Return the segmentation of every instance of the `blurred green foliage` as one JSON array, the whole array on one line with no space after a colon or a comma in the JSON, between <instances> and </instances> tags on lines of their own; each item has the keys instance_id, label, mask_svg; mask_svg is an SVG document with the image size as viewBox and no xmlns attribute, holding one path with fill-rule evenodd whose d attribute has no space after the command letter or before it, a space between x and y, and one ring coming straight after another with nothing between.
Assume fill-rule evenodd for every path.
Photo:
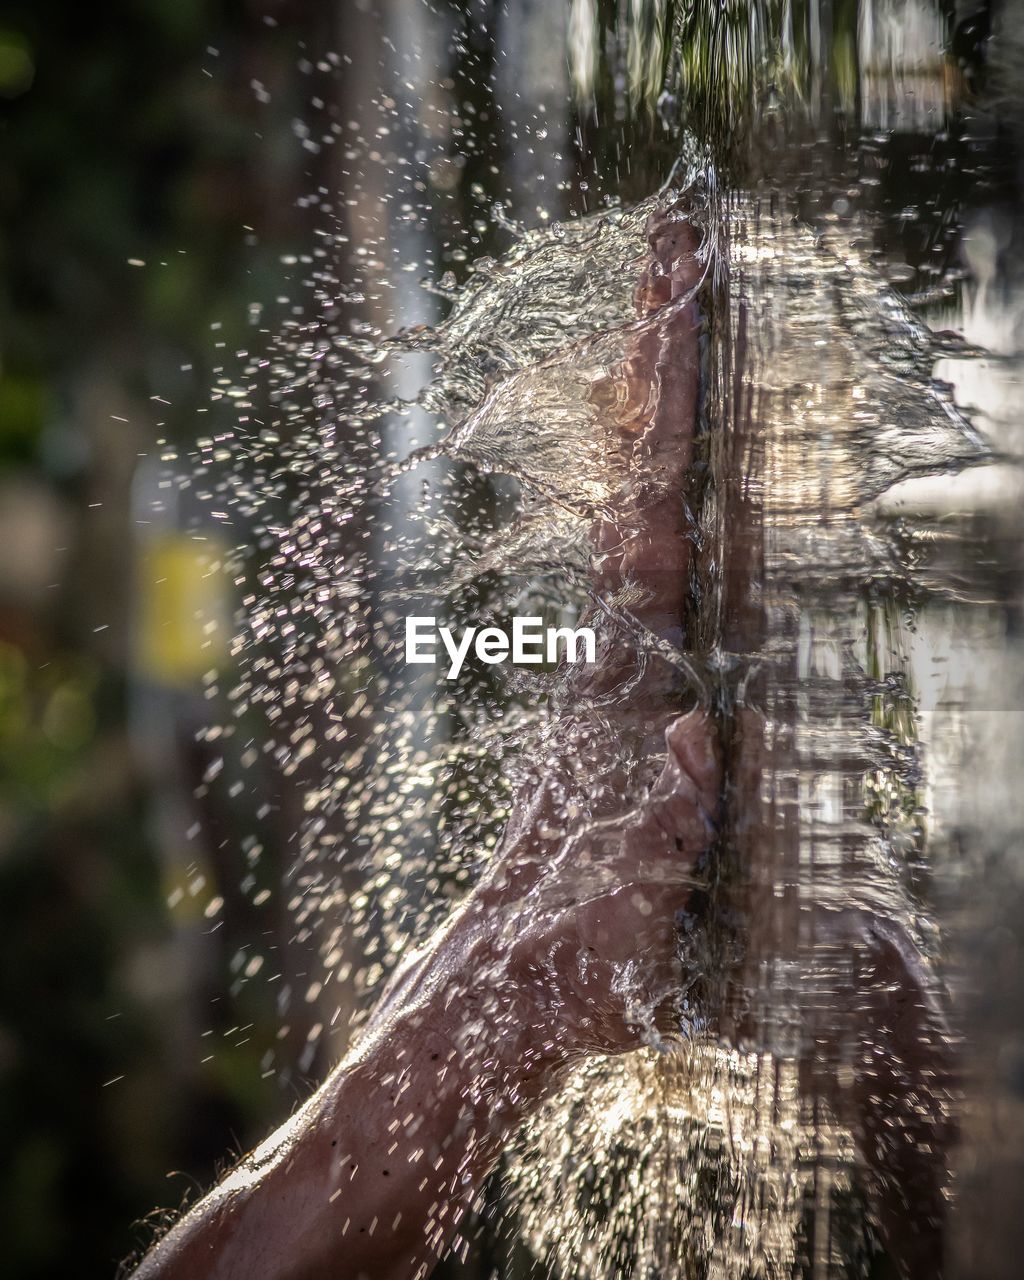
<instances>
[{"instance_id":1,"label":"blurred green foliage","mask_svg":"<svg viewBox=\"0 0 1024 1280\"><path fill-rule=\"evenodd\" d=\"M18 810L23 821L44 816L60 806L68 774L80 760L85 747L93 741L97 730L95 701L97 680L95 666L82 656L68 657L60 667L49 664L39 673L33 670L24 654L13 645L0 643L0 782L6 812Z\"/></svg>"},{"instance_id":2,"label":"blurred green foliage","mask_svg":"<svg viewBox=\"0 0 1024 1280\"><path fill-rule=\"evenodd\" d=\"M251 286L242 224L273 208L274 172L255 174L250 70L254 59L290 69L306 11L298 4L287 42L264 24L242 0L118 0L99 9L59 0L47 5L9 0L0 23L0 492L38 506L45 538L61 533L68 555L60 579L13 587L0 567L0 1226L5 1274L23 1280L60 1275L107 1277L143 1236L130 1225L154 1206L181 1198L186 1188L165 1178L174 1166L208 1176L232 1128L261 1123L267 1101L250 1057L225 1053L205 1075L196 1055L174 1062L160 1016L174 996L152 990L172 954L153 819L153 782L141 769L127 731L131 623L125 585L132 563L129 482L137 455L151 449L156 434L191 438L213 358L210 324L241 327ZM149 404L171 382L177 399L161 423ZM111 625L98 628L85 602L100 602Z\"/></svg>"}]
</instances>

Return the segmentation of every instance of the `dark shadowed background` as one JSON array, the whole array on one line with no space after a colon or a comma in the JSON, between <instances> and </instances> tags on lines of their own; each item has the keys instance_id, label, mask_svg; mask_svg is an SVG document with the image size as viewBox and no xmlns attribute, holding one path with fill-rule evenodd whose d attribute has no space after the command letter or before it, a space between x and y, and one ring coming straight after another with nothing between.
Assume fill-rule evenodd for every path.
<instances>
[{"instance_id":1,"label":"dark shadowed background","mask_svg":"<svg viewBox=\"0 0 1024 1280\"><path fill-rule=\"evenodd\" d=\"M194 441L219 353L238 346L252 298L274 295L279 256L296 234L295 198L307 185L307 163L289 128L309 92L300 65L302 38L322 38L331 6L199 0L136 0L91 10L73 3L16 3L0 17L0 899L0 1225L6 1275L112 1276L118 1260L146 1236L131 1224L157 1205L177 1204L234 1144L245 1144L292 1104L297 1084L262 1078L252 1039L274 1040L278 1024L265 994L225 999L238 932L254 926L229 911L212 935L199 906L190 920L187 888L172 925L168 896L206 878L237 883L215 793L195 799L204 768L191 739L206 719L201 678L218 654L194 616L222 587L205 575L185 512L169 510L163 527L153 528L146 491L157 484L156 441ZM213 1028L224 1046L214 1057L203 1053L202 1033ZM264 85L272 102L259 102L252 83Z\"/></svg>"}]
</instances>

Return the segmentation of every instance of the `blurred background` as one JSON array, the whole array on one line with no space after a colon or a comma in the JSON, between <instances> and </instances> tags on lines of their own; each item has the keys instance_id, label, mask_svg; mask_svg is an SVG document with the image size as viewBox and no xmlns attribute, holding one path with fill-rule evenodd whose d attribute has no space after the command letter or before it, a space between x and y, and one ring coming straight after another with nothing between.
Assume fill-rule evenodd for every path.
<instances>
[{"instance_id":1,"label":"blurred background","mask_svg":"<svg viewBox=\"0 0 1024 1280\"><path fill-rule=\"evenodd\" d=\"M70 3L13 3L0 16L0 898L0 1232L9 1276L108 1276L146 1234L131 1225L157 1205L176 1205L226 1157L292 1106L297 1085L264 1078L252 1042L275 1041L279 1024L267 992L232 1000L230 963L252 919L229 908L219 929L203 917L215 884L238 885L240 850L224 830L222 797L202 784L206 763L193 736L211 717L202 679L221 655L224 633L211 634L210 618L231 612L222 579L208 573L209 547L188 510L169 502L154 520L158 440L194 442L217 364L250 325L249 303L280 292L281 254L301 236L296 199L308 187L308 155L294 139L290 122L306 108L310 85L300 65L303 39L325 41L339 14L317 3L248 4L241 0L131 0L93 9ZM223 1044L215 1057L203 1050L211 1027ZM276 831L289 823L284 798Z\"/></svg>"},{"instance_id":2,"label":"blurred background","mask_svg":"<svg viewBox=\"0 0 1024 1280\"><path fill-rule=\"evenodd\" d=\"M282 1020L280 990L304 987L310 943L275 893L252 892L253 863L269 887L281 880L301 818L303 778L263 752L247 770L260 805L234 805L238 766L203 731L218 720L234 612L217 524L195 490L168 482L164 459L216 430L209 389L261 338L265 307L287 316L296 257L314 244L314 193L336 195L350 226L372 225L381 189L313 137L307 122L319 112L342 132L401 65L409 41L420 51L413 91L423 99L401 145L422 165L425 215L418 242L393 238L431 274L463 279L467 258L499 252L509 238L487 214L498 199L531 224L650 193L673 159L683 106L661 89L672 52L658 4L474 0L428 8L412 0L114 0L99 11L64 0L7 0L0 22L0 1226L5 1273L23 1280L55 1275L106 1276L150 1235L141 1220L157 1206L178 1206L291 1110L324 1065L313 1000ZM943 104L982 86L989 6L861 5L879 20L865 41L856 3L834 5L834 27L804 61L869 134L866 189L895 278L919 294L950 278L965 206L1009 207L1007 130L982 112L954 138L934 127ZM248 981L247 947L279 952L282 984ZM405 323L437 318L427 294L402 309ZM693 65L689 80L711 100L715 86Z\"/></svg>"}]
</instances>

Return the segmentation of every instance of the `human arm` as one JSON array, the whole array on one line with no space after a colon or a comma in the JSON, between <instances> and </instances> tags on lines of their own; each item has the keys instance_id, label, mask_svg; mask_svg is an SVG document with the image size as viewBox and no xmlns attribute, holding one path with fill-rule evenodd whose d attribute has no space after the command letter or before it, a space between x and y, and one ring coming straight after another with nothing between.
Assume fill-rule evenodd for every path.
<instances>
[{"instance_id":1,"label":"human arm","mask_svg":"<svg viewBox=\"0 0 1024 1280\"><path fill-rule=\"evenodd\" d=\"M562 1067L590 1052L620 1052L642 1043L638 1007L668 1031L672 991L679 985L673 924L694 883L693 861L709 839L709 819L717 800L718 763L706 716L700 711L677 717L667 729L665 765L648 797L589 835L579 832L557 839L540 834L551 797L534 795L530 818L506 845L464 907L399 974L356 1047L301 1109L237 1167L149 1253L135 1274L136 1280L359 1280L409 1280L429 1274L512 1131L535 1103L556 1087ZM621 877L627 864L641 875L590 895L584 887L598 869ZM627 965L633 966L630 982L621 981Z\"/></svg>"}]
</instances>

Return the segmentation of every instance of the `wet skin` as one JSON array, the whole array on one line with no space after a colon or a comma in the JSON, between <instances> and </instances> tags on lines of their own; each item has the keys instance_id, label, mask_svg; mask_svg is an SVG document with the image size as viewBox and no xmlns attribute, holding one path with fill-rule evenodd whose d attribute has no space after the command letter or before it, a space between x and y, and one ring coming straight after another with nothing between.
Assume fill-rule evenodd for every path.
<instances>
[{"instance_id":1,"label":"wet skin","mask_svg":"<svg viewBox=\"0 0 1024 1280\"><path fill-rule=\"evenodd\" d=\"M678 207L655 216L636 294L638 320L626 358L592 393L604 421L610 499L592 527L594 588L607 602L628 591L630 624L613 608L585 619L598 629L598 665L565 672L558 715L528 777L520 785L505 834L482 880L442 930L396 974L355 1048L304 1107L194 1208L142 1261L136 1280L352 1280L425 1277L457 1236L460 1221L509 1137L535 1103L556 1089L566 1067L586 1054L627 1052L658 1031L671 1035L680 978L675 919L691 902L719 815L723 768L711 714L687 695L675 664L651 652L649 643L682 644L693 534L680 497L692 460L699 387L699 236ZM907 1152L938 1133L913 1128L914 1107L902 1104L905 1074L873 1069L854 1077L840 1100L881 1183L896 1179L904 1197L932 1208L938 1158L921 1161ZM925 1032L929 979L906 940L878 934L865 951L857 992L836 1017L862 1039L880 1023L890 1026L903 1061L911 1060ZM812 1032L802 1076L808 1090L835 1095L826 1031ZM730 793L738 799L763 763L759 725L749 716ZM880 1221L907 1276L935 1276L912 1248L900 1248L900 1225L880 1210ZM910 1136L895 1148L887 1139L893 1116L910 1121ZM722 1028L741 1040L757 1032L723 1013ZM851 921L851 946L870 936L871 922ZM913 1083L918 1101L933 1063L928 1054Z\"/></svg>"}]
</instances>

